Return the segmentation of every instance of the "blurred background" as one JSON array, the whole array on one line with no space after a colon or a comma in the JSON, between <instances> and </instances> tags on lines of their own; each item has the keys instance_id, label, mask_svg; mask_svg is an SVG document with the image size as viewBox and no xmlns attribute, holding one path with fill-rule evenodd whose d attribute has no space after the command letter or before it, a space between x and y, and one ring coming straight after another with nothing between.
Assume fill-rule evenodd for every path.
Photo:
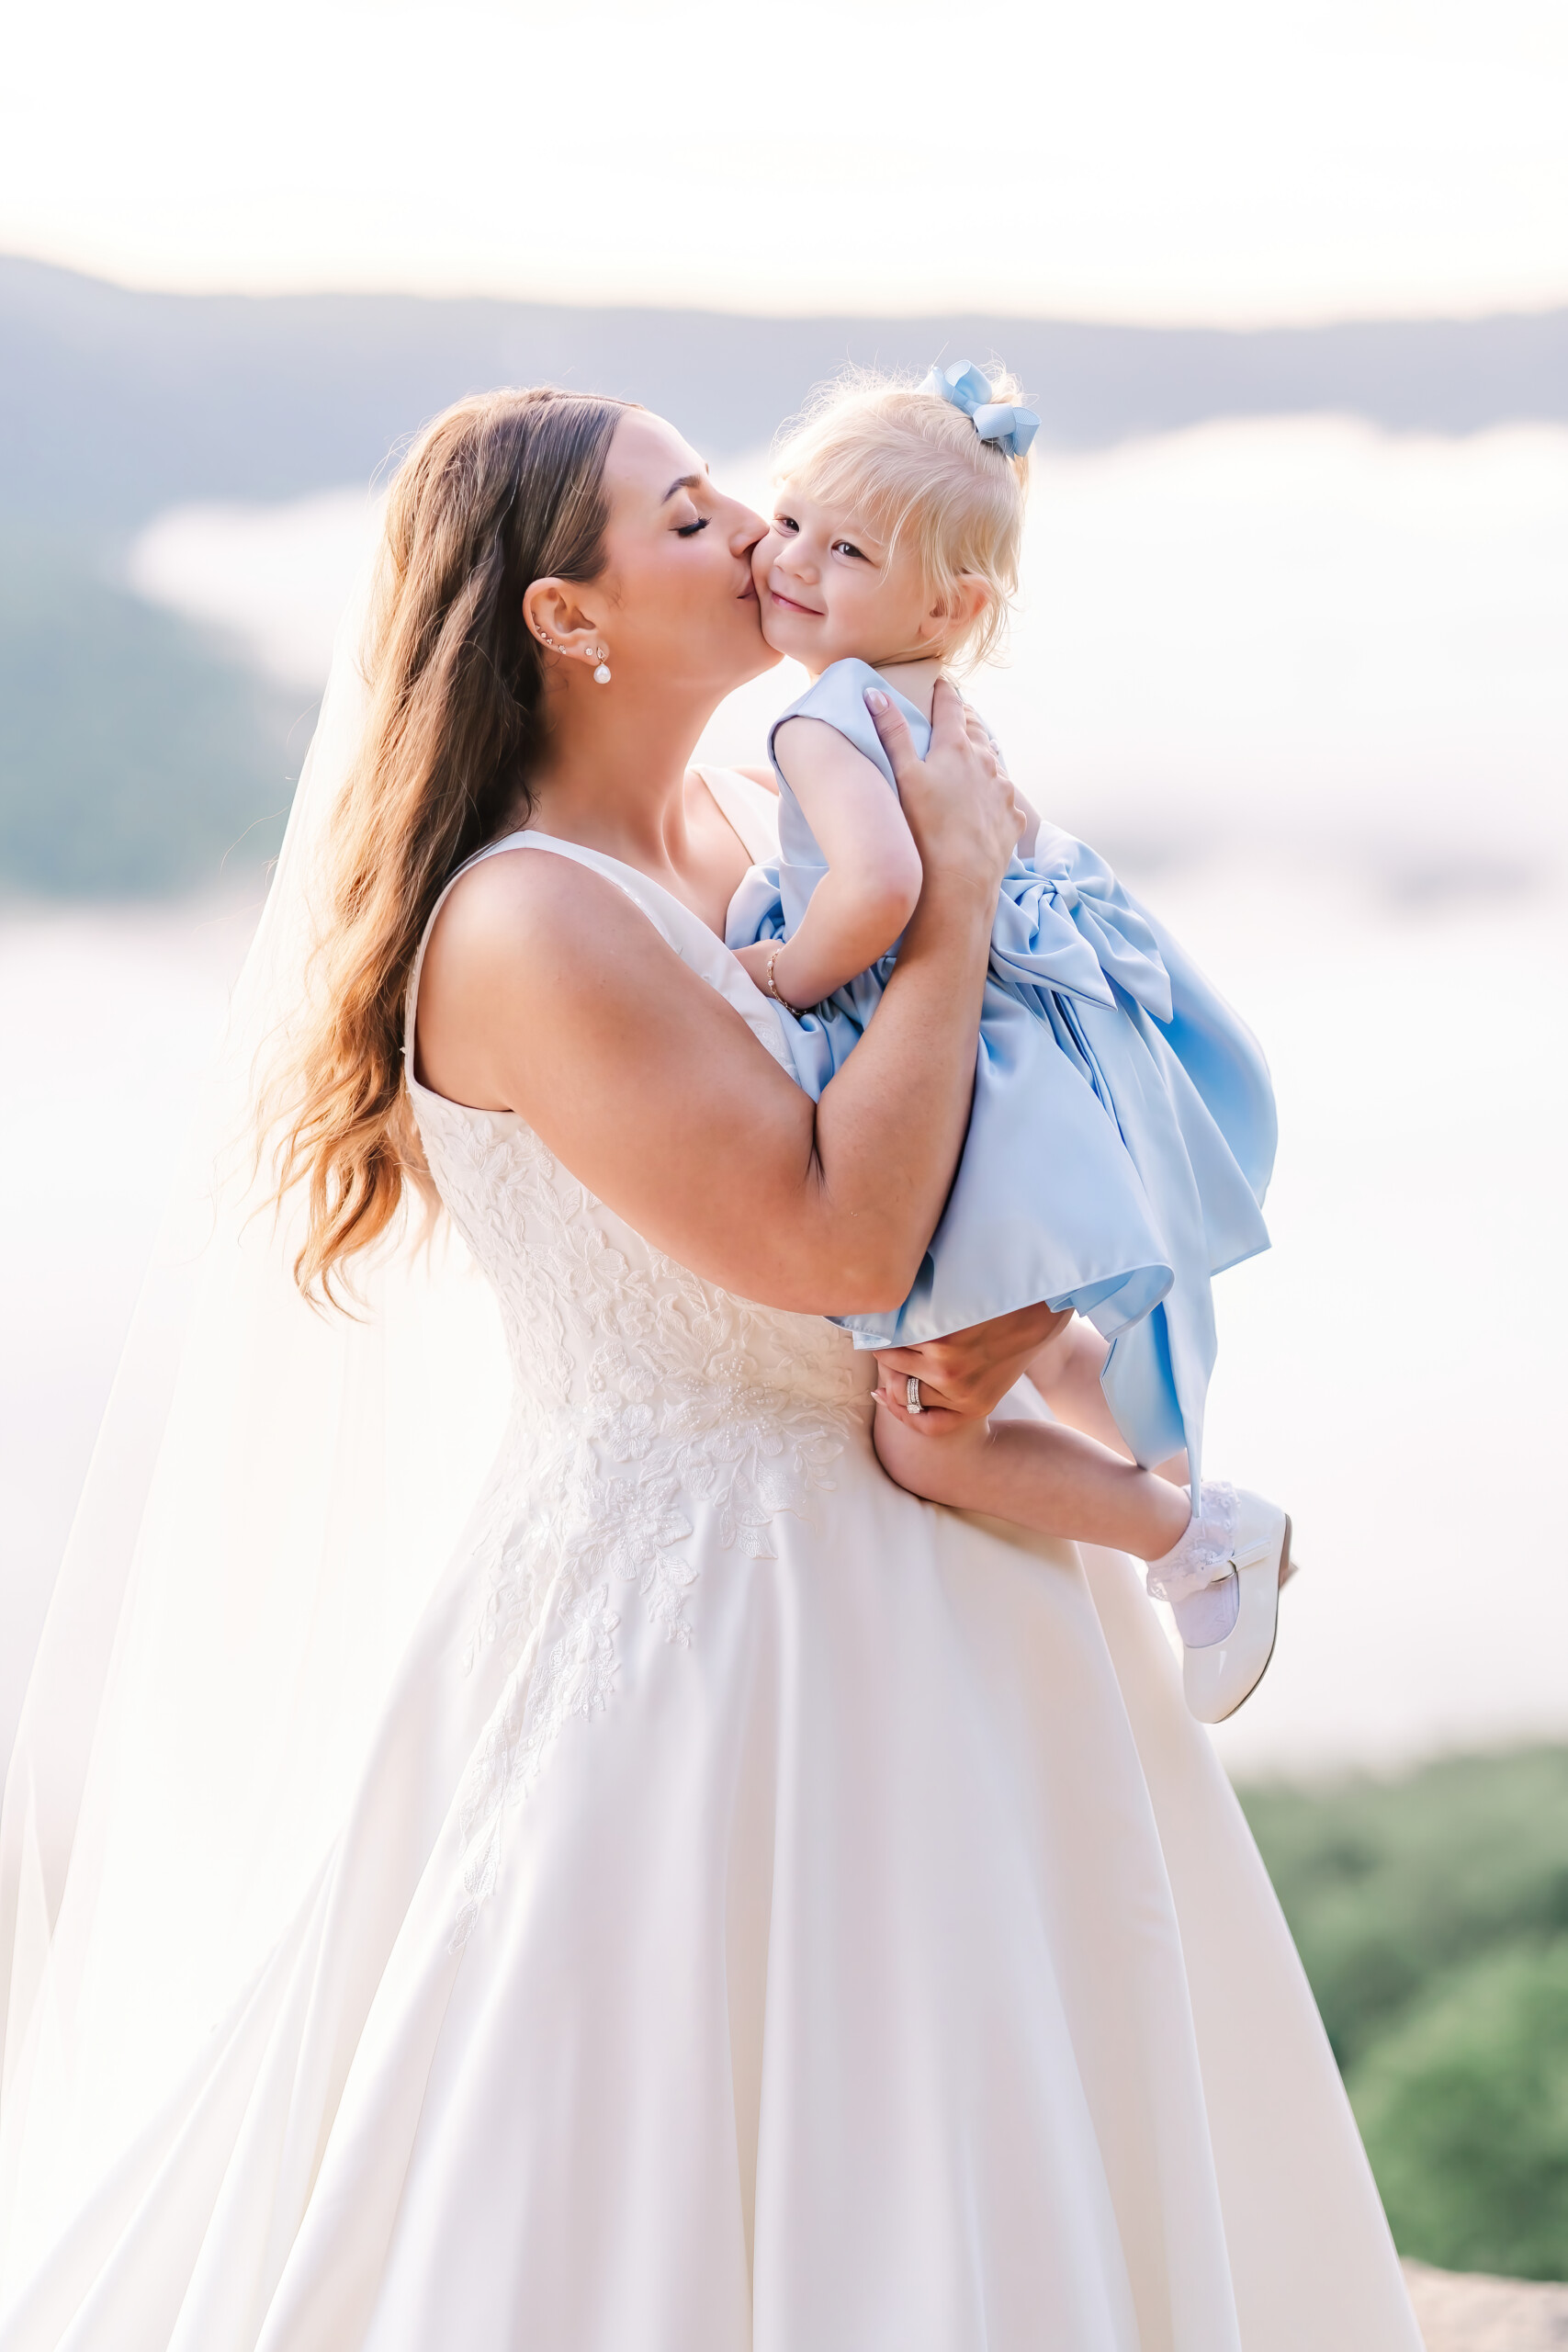
<instances>
[{"instance_id":1,"label":"blurred background","mask_svg":"<svg viewBox=\"0 0 1568 2352\"><path fill-rule=\"evenodd\" d=\"M1288 1501L1303 1560L1269 1679L1220 1741L1299 1937L1404 2252L1450 2267L1568 2278L1568 1551L1563 1537L1562 1154L1568 1140L1568 16L1533 0L1046 5L984 27L929 0L753 9L706 0L558 11L509 0L280 0L261 18L158 0L131 12L89 1L12 18L0 112L0 979L8 1028L0 1402L0 1754L4 1751L187 1107L265 888L345 595L400 446L463 391L541 378L639 398L671 416L737 492L765 498L769 437L813 384L843 365L1001 357L1041 413L1024 595L1008 661L972 686L1032 798L1103 849L1189 943L1261 1035L1278 1078L1282 1136L1269 1256L1223 1280L1212 1464ZM707 752L750 760L795 683L776 672L720 711Z\"/></svg>"}]
</instances>

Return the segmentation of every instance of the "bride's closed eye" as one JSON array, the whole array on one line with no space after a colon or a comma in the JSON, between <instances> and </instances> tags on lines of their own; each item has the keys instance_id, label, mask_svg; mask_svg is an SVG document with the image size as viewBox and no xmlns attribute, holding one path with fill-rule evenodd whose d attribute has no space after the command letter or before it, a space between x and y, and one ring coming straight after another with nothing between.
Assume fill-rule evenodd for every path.
<instances>
[{"instance_id":1,"label":"bride's closed eye","mask_svg":"<svg viewBox=\"0 0 1568 2352\"><path fill-rule=\"evenodd\" d=\"M677 526L675 535L685 538L690 538L707 527L711 518L701 517L688 524Z\"/></svg>"}]
</instances>

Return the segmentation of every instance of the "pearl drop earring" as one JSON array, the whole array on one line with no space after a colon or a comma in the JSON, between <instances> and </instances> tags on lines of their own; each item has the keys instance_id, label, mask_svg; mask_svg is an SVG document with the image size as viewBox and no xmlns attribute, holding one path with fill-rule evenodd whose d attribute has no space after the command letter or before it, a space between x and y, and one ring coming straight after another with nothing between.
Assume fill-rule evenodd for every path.
<instances>
[{"instance_id":1,"label":"pearl drop earring","mask_svg":"<svg viewBox=\"0 0 1568 2352\"><path fill-rule=\"evenodd\" d=\"M601 647L595 650L597 653L597 665L592 673L595 682L602 685L608 685L613 676L606 659L607 649Z\"/></svg>"}]
</instances>

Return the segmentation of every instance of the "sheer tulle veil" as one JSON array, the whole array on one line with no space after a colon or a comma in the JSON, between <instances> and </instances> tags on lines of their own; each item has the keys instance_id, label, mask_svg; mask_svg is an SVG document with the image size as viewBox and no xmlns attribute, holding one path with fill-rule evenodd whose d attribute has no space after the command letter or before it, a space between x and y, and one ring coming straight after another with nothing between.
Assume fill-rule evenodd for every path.
<instances>
[{"instance_id":1,"label":"sheer tulle veil","mask_svg":"<svg viewBox=\"0 0 1568 2352\"><path fill-rule=\"evenodd\" d=\"M508 1380L492 1298L447 1226L406 1216L360 1269L358 1317L312 1311L294 1287L299 1208L275 1214L250 1147L259 1073L308 997L324 842L366 711L360 650L372 577L369 567L345 618L277 869L135 1317L57 1583L6 1784L0 1843L0 2304L92 2196L112 2200L115 2160L159 2127L325 1867L407 1638L470 1510L504 1422Z\"/></svg>"}]
</instances>

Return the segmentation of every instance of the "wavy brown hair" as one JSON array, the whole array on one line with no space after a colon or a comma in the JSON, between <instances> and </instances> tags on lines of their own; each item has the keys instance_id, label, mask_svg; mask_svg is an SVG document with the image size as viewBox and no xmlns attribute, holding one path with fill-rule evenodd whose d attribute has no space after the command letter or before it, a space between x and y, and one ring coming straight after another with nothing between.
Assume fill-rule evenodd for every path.
<instances>
[{"instance_id":1,"label":"wavy brown hair","mask_svg":"<svg viewBox=\"0 0 1568 2352\"><path fill-rule=\"evenodd\" d=\"M549 387L479 395L456 404L425 430L399 469L389 492L381 563L366 648L368 720L331 823L325 919L312 967L311 1013L280 1081L288 1108L275 1161L279 1198L305 1184L309 1224L293 1271L306 1296L335 1298L346 1261L387 1230L409 1181L425 1176L409 1102L402 1051L405 997L420 939L446 879L512 816L523 822L530 807L528 777L544 729L542 650L523 620L523 595L537 578L591 581L604 570L607 508L602 479L611 437L626 403Z\"/></svg>"}]
</instances>

